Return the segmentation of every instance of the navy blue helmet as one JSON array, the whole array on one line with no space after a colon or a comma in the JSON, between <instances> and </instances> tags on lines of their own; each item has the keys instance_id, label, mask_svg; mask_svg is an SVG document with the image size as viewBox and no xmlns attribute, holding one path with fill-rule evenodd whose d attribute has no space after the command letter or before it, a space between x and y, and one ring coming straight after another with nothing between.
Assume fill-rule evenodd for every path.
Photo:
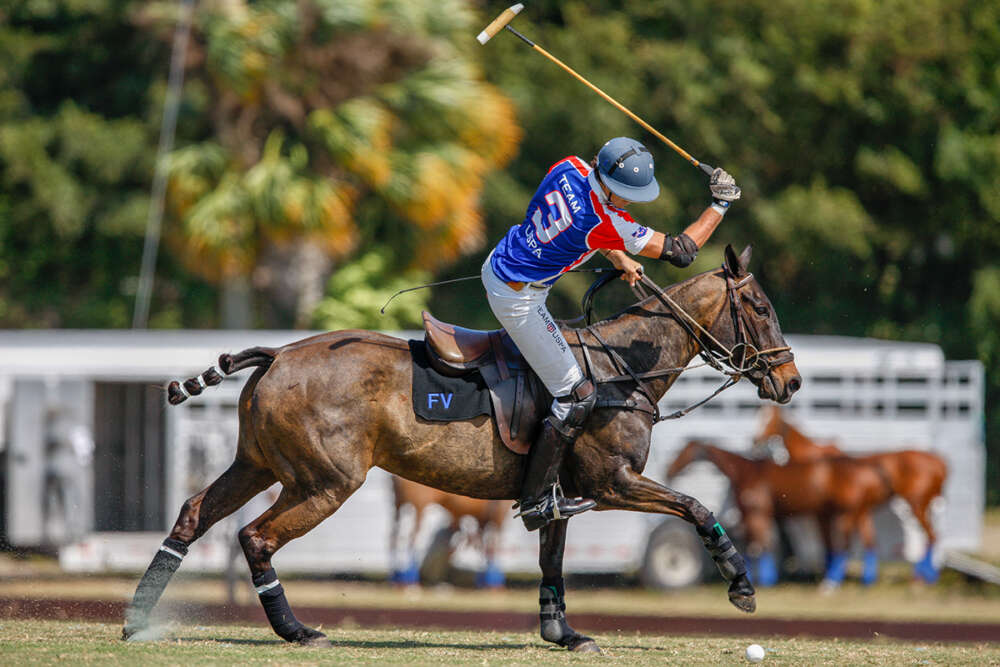
<instances>
[{"instance_id":1,"label":"navy blue helmet","mask_svg":"<svg viewBox=\"0 0 1000 667\"><path fill-rule=\"evenodd\" d=\"M654 161L650 152L638 141L625 137L616 137L605 143L598 154L597 161L597 168L600 180L616 195L631 202L651 202L659 196L659 186L654 177Z\"/></svg>"}]
</instances>

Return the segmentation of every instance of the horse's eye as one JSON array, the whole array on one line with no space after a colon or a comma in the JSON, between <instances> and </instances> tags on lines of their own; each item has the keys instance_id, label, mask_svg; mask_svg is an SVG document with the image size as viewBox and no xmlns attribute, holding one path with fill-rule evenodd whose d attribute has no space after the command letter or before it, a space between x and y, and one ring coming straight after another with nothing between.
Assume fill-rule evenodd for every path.
<instances>
[{"instance_id":1,"label":"horse's eye","mask_svg":"<svg viewBox=\"0 0 1000 667\"><path fill-rule=\"evenodd\" d=\"M767 315L768 311L767 306L758 305L753 307L755 308L754 309L757 314L763 316Z\"/></svg>"}]
</instances>

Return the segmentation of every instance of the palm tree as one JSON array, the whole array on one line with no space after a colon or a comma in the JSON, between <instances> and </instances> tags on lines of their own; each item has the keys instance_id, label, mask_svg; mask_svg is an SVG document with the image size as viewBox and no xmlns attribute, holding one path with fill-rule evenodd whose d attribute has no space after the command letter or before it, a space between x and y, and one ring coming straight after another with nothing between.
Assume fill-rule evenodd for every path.
<instances>
[{"instance_id":1,"label":"palm tree","mask_svg":"<svg viewBox=\"0 0 1000 667\"><path fill-rule=\"evenodd\" d=\"M485 175L512 159L521 135L512 104L485 81L471 57L479 19L461 0L289 0L254 3L243 0L220 0L204 4L197 17L188 64L187 100L207 121L203 135L172 153L168 189L168 245L191 270L218 283L249 278L269 296L271 323L305 326L323 294L323 283L334 267L362 249L388 248L396 268L433 271L482 246L485 237L478 199ZM156 29L170 17L166 2L149 5L138 19Z\"/></svg>"}]
</instances>

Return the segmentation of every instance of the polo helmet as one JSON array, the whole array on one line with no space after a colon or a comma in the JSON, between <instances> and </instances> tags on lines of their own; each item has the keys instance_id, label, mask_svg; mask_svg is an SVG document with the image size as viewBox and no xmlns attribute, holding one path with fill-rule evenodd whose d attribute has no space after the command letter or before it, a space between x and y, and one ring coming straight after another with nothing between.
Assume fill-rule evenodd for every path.
<instances>
[{"instance_id":1,"label":"polo helmet","mask_svg":"<svg viewBox=\"0 0 1000 667\"><path fill-rule=\"evenodd\" d=\"M600 179L615 195L632 202L651 202L659 196L659 186L654 176L654 163L653 156L645 146L636 140L625 137L617 137L606 142L599 152L597 158L597 169Z\"/></svg>"}]
</instances>

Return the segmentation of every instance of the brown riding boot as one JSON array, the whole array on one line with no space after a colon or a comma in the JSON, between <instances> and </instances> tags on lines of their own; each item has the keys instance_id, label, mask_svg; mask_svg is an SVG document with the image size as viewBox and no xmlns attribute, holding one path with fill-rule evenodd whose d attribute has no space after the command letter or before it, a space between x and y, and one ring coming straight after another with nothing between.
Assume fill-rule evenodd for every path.
<instances>
[{"instance_id":1,"label":"brown riding boot","mask_svg":"<svg viewBox=\"0 0 1000 667\"><path fill-rule=\"evenodd\" d=\"M570 499L563 497L557 483L559 470L568 446L573 443L581 430L577 427L568 427L553 416L549 416L543 422L542 430L530 452L528 466L522 488L519 513L528 531L534 531L556 519L567 518L593 508L597 505L594 500L580 498ZM564 434L567 429L572 435Z\"/></svg>"}]
</instances>

